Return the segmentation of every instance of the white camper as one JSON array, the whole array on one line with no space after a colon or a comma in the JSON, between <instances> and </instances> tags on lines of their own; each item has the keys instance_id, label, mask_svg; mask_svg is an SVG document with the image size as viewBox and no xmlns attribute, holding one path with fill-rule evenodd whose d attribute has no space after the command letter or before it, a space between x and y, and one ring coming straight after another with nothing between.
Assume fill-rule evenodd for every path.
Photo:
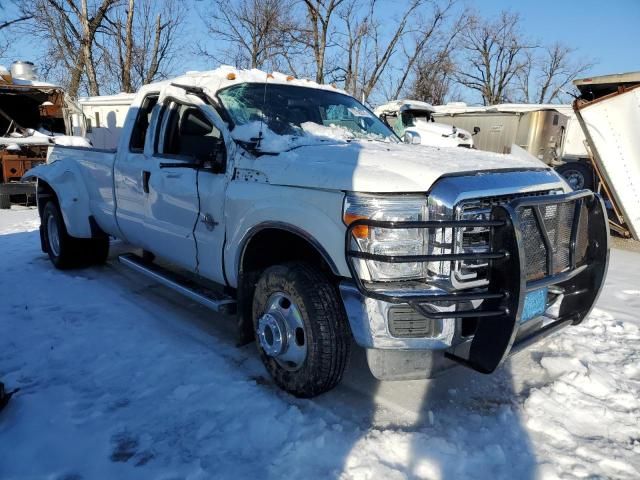
<instances>
[{"instance_id":1,"label":"white camper","mask_svg":"<svg viewBox=\"0 0 640 480\"><path fill-rule=\"evenodd\" d=\"M113 149L117 147L119 137L129 108L136 94L121 93L115 95L84 97L79 98L78 103L82 112L73 116L73 126L75 135L83 135L87 137L95 148L108 149Z\"/></svg>"}]
</instances>

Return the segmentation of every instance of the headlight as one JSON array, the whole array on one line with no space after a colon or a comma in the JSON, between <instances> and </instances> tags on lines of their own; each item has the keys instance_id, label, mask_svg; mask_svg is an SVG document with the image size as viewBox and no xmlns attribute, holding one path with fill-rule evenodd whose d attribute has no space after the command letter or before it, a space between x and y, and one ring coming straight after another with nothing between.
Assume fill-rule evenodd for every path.
<instances>
[{"instance_id":1,"label":"headlight","mask_svg":"<svg viewBox=\"0 0 640 480\"><path fill-rule=\"evenodd\" d=\"M384 221L421 221L427 219L427 199L425 195L413 195L388 197L358 194L348 194L345 199L343 211L343 220L346 225L363 218ZM361 251L379 255L422 255L426 250L425 229L400 229L378 228L359 226L353 230L354 242ZM366 260L366 265L372 281L385 281L423 279L426 275L424 264L420 262L410 263L391 263Z\"/></svg>"}]
</instances>

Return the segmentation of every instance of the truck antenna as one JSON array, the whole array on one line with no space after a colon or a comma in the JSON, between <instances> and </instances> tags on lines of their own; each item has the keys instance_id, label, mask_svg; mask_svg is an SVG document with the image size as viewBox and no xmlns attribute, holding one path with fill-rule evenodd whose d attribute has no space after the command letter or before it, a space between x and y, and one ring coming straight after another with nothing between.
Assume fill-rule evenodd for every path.
<instances>
[{"instance_id":1,"label":"truck antenna","mask_svg":"<svg viewBox=\"0 0 640 480\"><path fill-rule=\"evenodd\" d=\"M268 74L267 76L264 85L262 110L260 118L260 129L258 134L258 138L256 146L256 149L260 148L260 146L263 136L264 117L265 113L266 97L268 77Z\"/></svg>"}]
</instances>

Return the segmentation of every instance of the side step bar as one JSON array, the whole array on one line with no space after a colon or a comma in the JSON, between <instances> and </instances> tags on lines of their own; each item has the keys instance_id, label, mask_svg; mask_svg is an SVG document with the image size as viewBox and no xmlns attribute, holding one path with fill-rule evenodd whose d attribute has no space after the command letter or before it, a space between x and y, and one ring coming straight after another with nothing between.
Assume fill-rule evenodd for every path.
<instances>
[{"instance_id":1,"label":"side step bar","mask_svg":"<svg viewBox=\"0 0 640 480\"><path fill-rule=\"evenodd\" d=\"M228 314L233 314L236 310L236 301L231 298L197 284L193 281L183 276L163 268L155 264L146 262L136 254L122 254L118 258L119 262L125 266L148 277L157 282L183 295L208 308L217 312Z\"/></svg>"}]
</instances>

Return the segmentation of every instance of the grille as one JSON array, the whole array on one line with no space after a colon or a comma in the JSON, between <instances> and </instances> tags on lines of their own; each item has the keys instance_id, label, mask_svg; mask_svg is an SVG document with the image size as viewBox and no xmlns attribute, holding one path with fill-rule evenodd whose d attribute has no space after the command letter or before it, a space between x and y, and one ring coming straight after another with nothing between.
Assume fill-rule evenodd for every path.
<instances>
[{"instance_id":1,"label":"grille","mask_svg":"<svg viewBox=\"0 0 640 480\"><path fill-rule=\"evenodd\" d=\"M551 249L549 253L544 237L544 232L540 229L533 207L523 207L517 210L520 220L526 260L527 280L536 280L546 276L560 273L570 268L570 246L572 229L574 223L575 205L572 201L538 207L540 215ZM577 265L581 263L585 255L588 242L588 229L586 208L583 204L577 227L576 252ZM552 258L552 266L547 265L547 257Z\"/></svg>"},{"instance_id":2,"label":"grille","mask_svg":"<svg viewBox=\"0 0 640 480\"><path fill-rule=\"evenodd\" d=\"M520 207L517 212L520 219L525 257L527 281L536 280L548 275L560 273L570 267L570 241L572 228L574 221L575 204L570 202L541 206L540 211L544 226L552 249L553 271L549 272L547 264L547 248L532 207ZM454 263L452 275L452 281L457 288L467 288L480 286L488 284L488 262L475 260ZM459 219L489 219L491 210L495 206L501 205L513 200L516 196L500 196L483 198L461 203L457 209ZM490 228L467 228L458 232L455 243L456 252L472 253L489 251L490 239ZM576 252L577 265L580 265L585 256L588 243L587 209L583 204L577 227ZM551 193L546 191L517 196L518 197L547 195Z\"/></svg>"},{"instance_id":3,"label":"grille","mask_svg":"<svg viewBox=\"0 0 640 480\"><path fill-rule=\"evenodd\" d=\"M453 269L452 282L456 288L468 288L482 286L488 284L488 263L484 261L473 260L471 261L456 262ZM508 195L481 198L462 202L457 208L457 218L465 220L490 220L491 208L505 204L514 199L516 195ZM456 253L476 253L489 251L490 239L490 228L484 227L480 228L467 228L459 231L456 240ZM517 195L517 198L547 195L554 192L542 191Z\"/></svg>"}]
</instances>

